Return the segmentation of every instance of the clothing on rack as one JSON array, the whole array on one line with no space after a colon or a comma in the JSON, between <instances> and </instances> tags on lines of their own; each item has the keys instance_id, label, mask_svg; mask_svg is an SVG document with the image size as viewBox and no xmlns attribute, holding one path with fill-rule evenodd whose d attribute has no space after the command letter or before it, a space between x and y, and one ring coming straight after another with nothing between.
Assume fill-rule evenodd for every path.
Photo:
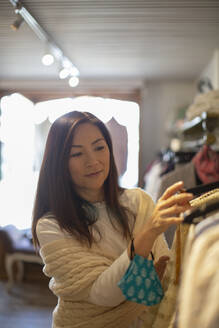
<instances>
[{"instance_id":1,"label":"clothing on rack","mask_svg":"<svg viewBox=\"0 0 219 328\"><path fill-rule=\"evenodd\" d=\"M162 177L160 185L158 192L157 198L160 198L161 196L167 188L175 182L183 180L184 184L184 188L188 189L193 187L197 185L196 181L195 168L193 162L188 162L190 163L176 165L175 169Z\"/></svg>"},{"instance_id":2,"label":"clothing on rack","mask_svg":"<svg viewBox=\"0 0 219 328\"><path fill-rule=\"evenodd\" d=\"M182 164L176 164L175 169L165 175L161 177L160 175L162 163L157 162L151 170L152 175L148 172L146 180L146 184L145 188L146 192L150 195L155 202L157 201L168 187L176 182L180 181L184 181L184 186L186 189L194 187L197 185L197 181L195 169L194 164L190 162ZM171 226L166 230L165 235L169 248L171 247L173 241L174 235L176 228L175 226Z\"/></svg>"},{"instance_id":3,"label":"clothing on rack","mask_svg":"<svg viewBox=\"0 0 219 328\"><path fill-rule=\"evenodd\" d=\"M210 190L211 184L201 186L208 191L190 202L192 206L201 209L205 208L203 217L201 210L200 213L196 211L196 217L202 221L195 226L194 224L186 225L186 227L190 226L189 232L187 237L184 255L182 270L180 287L178 297L177 307L174 325L174 328L195 327L210 328L214 328L218 327L219 319L219 305L218 301L219 289L219 270L218 272L219 257L219 189L217 188ZM211 205L217 205L217 209L212 209ZM199 186L197 189L199 194L201 188ZM217 186L219 182L212 184Z\"/></svg>"},{"instance_id":4,"label":"clothing on rack","mask_svg":"<svg viewBox=\"0 0 219 328\"><path fill-rule=\"evenodd\" d=\"M185 190L189 193L192 193L193 194L197 197L212 190L217 189L219 188L219 179L218 181L209 183L207 184L201 184L192 188Z\"/></svg>"},{"instance_id":5,"label":"clothing on rack","mask_svg":"<svg viewBox=\"0 0 219 328\"><path fill-rule=\"evenodd\" d=\"M153 164L150 166L150 170L147 172L146 173L144 177L145 187L145 191L150 195L154 202L156 202L157 201L157 197L160 186L161 180L160 176L161 176L162 169L162 165L160 161L159 160L155 160Z\"/></svg>"},{"instance_id":6,"label":"clothing on rack","mask_svg":"<svg viewBox=\"0 0 219 328\"><path fill-rule=\"evenodd\" d=\"M219 181L214 183L206 185L207 186L203 185L203 189L206 187L207 192L202 194L198 197L193 199L190 203L193 207L193 210L188 211L182 215L185 217L183 223L196 224L203 220L203 218L216 211L219 211L219 188L211 189L211 190L207 188L209 188L213 185L219 185ZM193 188L193 191L195 195L195 188ZM200 192L200 186L197 191Z\"/></svg>"},{"instance_id":7,"label":"clothing on rack","mask_svg":"<svg viewBox=\"0 0 219 328\"><path fill-rule=\"evenodd\" d=\"M176 318L175 327L179 328L192 327L213 328L217 328L219 323L219 304L218 300L219 290L219 272L218 268L219 262L219 210L217 213L201 222L196 227L192 229L188 239L184 257L182 278L180 287L178 303L178 310Z\"/></svg>"},{"instance_id":8,"label":"clothing on rack","mask_svg":"<svg viewBox=\"0 0 219 328\"><path fill-rule=\"evenodd\" d=\"M218 115L219 115L219 90L213 90L203 94L199 94L199 95L195 97L193 104L189 107L186 113L186 116L188 120L190 120L197 116L201 115L203 112L207 112L211 114Z\"/></svg>"},{"instance_id":9,"label":"clothing on rack","mask_svg":"<svg viewBox=\"0 0 219 328\"><path fill-rule=\"evenodd\" d=\"M202 183L207 183L214 182L219 180L219 154L211 149L208 145L204 145L201 149L192 160L194 164L196 172Z\"/></svg>"}]
</instances>

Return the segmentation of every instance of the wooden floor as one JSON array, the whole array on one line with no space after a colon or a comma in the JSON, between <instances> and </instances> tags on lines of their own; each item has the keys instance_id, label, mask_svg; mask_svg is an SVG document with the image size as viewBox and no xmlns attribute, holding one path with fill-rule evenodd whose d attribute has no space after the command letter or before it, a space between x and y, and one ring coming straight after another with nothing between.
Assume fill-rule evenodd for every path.
<instances>
[{"instance_id":1,"label":"wooden floor","mask_svg":"<svg viewBox=\"0 0 219 328\"><path fill-rule=\"evenodd\" d=\"M51 328L51 324L52 312L56 304L56 298L51 292L45 284L41 285L36 282L32 284L28 283L21 283L16 285L12 290L10 294L7 293L4 282L0 282L0 328Z\"/></svg>"}]
</instances>

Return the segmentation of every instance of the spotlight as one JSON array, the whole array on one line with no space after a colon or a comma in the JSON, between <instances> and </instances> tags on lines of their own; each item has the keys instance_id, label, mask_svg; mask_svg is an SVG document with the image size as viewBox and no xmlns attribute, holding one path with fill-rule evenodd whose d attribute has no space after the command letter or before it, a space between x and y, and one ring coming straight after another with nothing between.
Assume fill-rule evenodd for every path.
<instances>
[{"instance_id":1,"label":"spotlight","mask_svg":"<svg viewBox=\"0 0 219 328\"><path fill-rule=\"evenodd\" d=\"M79 76L79 72L77 68L75 66L71 65L70 67L65 67L64 64L62 69L61 69L59 73L59 77L60 79L64 79L68 77L69 75L74 76Z\"/></svg>"},{"instance_id":2,"label":"spotlight","mask_svg":"<svg viewBox=\"0 0 219 328\"><path fill-rule=\"evenodd\" d=\"M78 77L74 76L72 76L69 80L69 84L71 87L75 87L79 84L79 80Z\"/></svg>"},{"instance_id":3,"label":"spotlight","mask_svg":"<svg viewBox=\"0 0 219 328\"><path fill-rule=\"evenodd\" d=\"M64 79L68 77L70 73L69 71L70 70L66 68L62 68L59 73L59 77L60 79Z\"/></svg>"},{"instance_id":4,"label":"spotlight","mask_svg":"<svg viewBox=\"0 0 219 328\"><path fill-rule=\"evenodd\" d=\"M73 65L71 61L69 61L69 59L64 56L63 57L61 63L63 68L64 68L68 69L70 74L73 76L79 76L79 73L80 75L78 68L77 70L76 66Z\"/></svg>"},{"instance_id":5,"label":"spotlight","mask_svg":"<svg viewBox=\"0 0 219 328\"><path fill-rule=\"evenodd\" d=\"M71 75L74 76L79 76L79 71L76 67L72 65L69 69Z\"/></svg>"},{"instance_id":6,"label":"spotlight","mask_svg":"<svg viewBox=\"0 0 219 328\"><path fill-rule=\"evenodd\" d=\"M77 68L73 64L63 53L62 49L52 40L48 34L40 25L36 19L23 5L20 0L10 0L11 4L15 7L15 14L18 14L18 18L11 26L12 29L17 30L21 24L23 20L27 23L37 36L44 44L44 46L50 49L46 51L42 59L42 63L47 66L53 64L54 60L58 61L63 69L68 69L68 75L66 70L60 72L60 79L65 78L68 76L72 76L71 82L69 82L72 86L76 86L80 81L75 77L79 76L79 72Z\"/></svg>"},{"instance_id":7,"label":"spotlight","mask_svg":"<svg viewBox=\"0 0 219 328\"><path fill-rule=\"evenodd\" d=\"M15 20L13 24L12 24L9 26L13 29L11 30L17 31L24 20L22 16L21 18L20 14L19 17Z\"/></svg>"},{"instance_id":8,"label":"spotlight","mask_svg":"<svg viewBox=\"0 0 219 328\"><path fill-rule=\"evenodd\" d=\"M53 55L49 54L50 53L46 53L42 58L42 62L45 66L49 66L53 64L54 60L54 59Z\"/></svg>"}]
</instances>

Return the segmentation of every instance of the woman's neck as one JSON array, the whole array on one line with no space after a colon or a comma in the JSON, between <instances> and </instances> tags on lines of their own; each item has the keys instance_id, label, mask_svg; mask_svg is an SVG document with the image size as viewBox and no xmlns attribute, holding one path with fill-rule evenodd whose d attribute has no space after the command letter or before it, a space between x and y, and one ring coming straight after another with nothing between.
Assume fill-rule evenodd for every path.
<instances>
[{"instance_id":1,"label":"woman's neck","mask_svg":"<svg viewBox=\"0 0 219 328\"><path fill-rule=\"evenodd\" d=\"M104 201L104 190L99 190L95 192L93 189L91 192L87 191L82 191L79 193L80 197L91 203L95 203Z\"/></svg>"}]
</instances>

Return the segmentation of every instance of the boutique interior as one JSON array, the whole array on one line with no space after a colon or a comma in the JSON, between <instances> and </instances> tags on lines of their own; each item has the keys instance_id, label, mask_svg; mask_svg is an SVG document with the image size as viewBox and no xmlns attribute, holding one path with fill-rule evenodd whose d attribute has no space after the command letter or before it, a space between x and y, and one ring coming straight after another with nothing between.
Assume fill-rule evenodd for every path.
<instances>
[{"instance_id":1,"label":"boutique interior","mask_svg":"<svg viewBox=\"0 0 219 328\"><path fill-rule=\"evenodd\" d=\"M170 270L169 285L165 287L165 295L158 310L157 319L148 326L122 326L118 327L189 328L193 327L212 328L219 327L219 276L218 272L219 254L219 2L198 0L188 1L108 0L104 1L12 0L1 0L0 7L0 205L0 328L49 328L52 324L52 313L57 303L57 298L48 287L49 279L43 272L43 260L33 246L31 230L33 204L47 136L51 126L58 117L74 110L91 112L104 122L111 134L120 187L126 188L143 188L156 203L167 188L176 182L183 181L185 190L193 193L192 210L183 214L183 223L178 226L171 226L164 234L174 259L169 262Z\"/></svg>"}]
</instances>

